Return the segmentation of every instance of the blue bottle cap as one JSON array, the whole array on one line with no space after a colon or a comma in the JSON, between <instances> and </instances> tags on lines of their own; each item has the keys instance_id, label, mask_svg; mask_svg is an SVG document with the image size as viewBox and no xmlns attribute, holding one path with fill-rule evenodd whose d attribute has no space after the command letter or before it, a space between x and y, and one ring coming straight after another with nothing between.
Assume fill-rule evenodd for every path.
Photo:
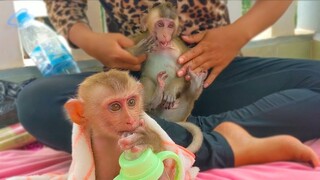
<instances>
[{"instance_id":1,"label":"blue bottle cap","mask_svg":"<svg viewBox=\"0 0 320 180\"><path fill-rule=\"evenodd\" d=\"M34 19L34 17L29 14L27 10L28 9L22 9L20 10L16 13L16 15L17 21L19 25L21 25L28 21L32 19Z\"/></svg>"}]
</instances>

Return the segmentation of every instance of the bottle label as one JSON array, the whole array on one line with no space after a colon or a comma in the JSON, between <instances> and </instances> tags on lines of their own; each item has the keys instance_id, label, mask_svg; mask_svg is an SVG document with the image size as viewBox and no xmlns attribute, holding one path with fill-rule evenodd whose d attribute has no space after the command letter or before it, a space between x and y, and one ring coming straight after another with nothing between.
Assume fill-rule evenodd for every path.
<instances>
[{"instance_id":1,"label":"bottle label","mask_svg":"<svg viewBox=\"0 0 320 180\"><path fill-rule=\"evenodd\" d=\"M39 69L43 75L47 76L53 74L59 74L63 72L62 68L64 68L62 64L65 64L66 62L70 62L74 61L72 56L66 48L61 42L58 37L54 37L42 42L37 46L34 49L31 54L32 59L34 60Z\"/></svg>"},{"instance_id":2,"label":"bottle label","mask_svg":"<svg viewBox=\"0 0 320 180\"><path fill-rule=\"evenodd\" d=\"M43 42L39 45L41 49L46 55L51 65L54 66L61 63L62 62L68 61L72 61L73 59L72 55L69 52L66 48L61 42L58 38L59 37L53 37L55 38L47 39L49 40Z\"/></svg>"},{"instance_id":3,"label":"bottle label","mask_svg":"<svg viewBox=\"0 0 320 180\"><path fill-rule=\"evenodd\" d=\"M44 53L40 45L39 45L35 47L30 56L32 56L31 57L35 63L42 74L46 76L49 75L53 68L52 67L49 60L46 56L45 51Z\"/></svg>"}]
</instances>

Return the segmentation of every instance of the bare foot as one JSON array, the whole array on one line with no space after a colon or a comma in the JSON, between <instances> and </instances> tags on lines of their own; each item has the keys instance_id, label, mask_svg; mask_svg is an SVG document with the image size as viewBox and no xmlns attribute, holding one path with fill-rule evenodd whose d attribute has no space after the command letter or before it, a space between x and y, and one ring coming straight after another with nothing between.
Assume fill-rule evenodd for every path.
<instances>
[{"instance_id":1,"label":"bare foot","mask_svg":"<svg viewBox=\"0 0 320 180\"><path fill-rule=\"evenodd\" d=\"M320 160L316 153L309 147L300 142L300 141L292 136L286 135L282 135L272 136L264 138L256 138L252 136L245 130L237 124L230 122L223 122L217 126L214 130L218 132L223 136L224 136L230 145L233 151L235 160L235 166L239 166L243 165L263 163L278 161L298 161L311 163L315 167L320 165Z\"/></svg>"}]
</instances>

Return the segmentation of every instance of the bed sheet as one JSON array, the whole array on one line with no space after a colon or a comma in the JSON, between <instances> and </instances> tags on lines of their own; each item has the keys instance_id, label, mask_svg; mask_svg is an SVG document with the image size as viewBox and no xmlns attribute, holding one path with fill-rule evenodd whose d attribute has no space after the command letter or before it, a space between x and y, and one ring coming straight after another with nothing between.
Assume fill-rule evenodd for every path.
<instances>
[{"instance_id":1,"label":"bed sheet","mask_svg":"<svg viewBox=\"0 0 320 180\"><path fill-rule=\"evenodd\" d=\"M24 175L35 175L52 173L53 174L63 174L67 172L71 162L71 156L64 152L54 150L47 147L33 150L8 150L0 152L0 179L3 180L8 177ZM279 161L281 162L276 162L257 165L251 165L234 168L214 169L202 172L197 176L197 180L282 180L286 179L295 180L320 180L320 167L313 168L309 164L294 162L289 162ZM304 143L306 144L316 151L320 158L320 139L316 139Z\"/></svg>"}]
</instances>

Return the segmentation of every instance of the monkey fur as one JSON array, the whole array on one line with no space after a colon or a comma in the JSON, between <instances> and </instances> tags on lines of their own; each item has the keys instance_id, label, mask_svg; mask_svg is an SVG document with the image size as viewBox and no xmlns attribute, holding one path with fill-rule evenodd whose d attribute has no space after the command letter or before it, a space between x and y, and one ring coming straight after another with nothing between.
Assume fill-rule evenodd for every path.
<instances>
[{"instance_id":1,"label":"monkey fur","mask_svg":"<svg viewBox=\"0 0 320 180\"><path fill-rule=\"evenodd\" d=\"M190 81L186 81L184 77L177 77L176 72L182 67L177 61L178 57L183 53L189 49L177 34L179 26L178 14L177 14L174 6L170 3L161 3L161 4L150 9L145 19L144 18L147 31L131 38L137 43L134 47L128 49L128 51L134 55L138 55L147 53L147 58L142 67L141 82L144 87L144 99L145 109L148 113L165 119L169 121L176 122L187 129L193 136L193 142L186 148L195 153L201 146L203 140L203 136L199 127L186 121L192 110L195 102L203 91L203 82L207 74L206 72L195 73L188 69L188 74L191 78Z\"/></svg>"},{"instance_id":2,"label":"monkey fur","mask_svg":"<svg viewBox=\"0 0 320 180\"><path fill-rule=\"evenodd\" d=\"M97 179L113 179L119 172L120 168L118 162L120 155L124 150L130 150L133 152L142 152L146 147L150 147L155 152L159 152L164 150L162 139L159 134L145 124L141 117L144 112L143 107L143 86L127 72L112 69L107 72L103 72L95 74L87 78L80 84L78 89L77 98L71 99L65 103L64 107L68 115L73 122L81 126L91 137L92 149L95 161ZM123 134L129 132L134 134L131 139L123 137Z\"/></svg>"}]
</instances>

